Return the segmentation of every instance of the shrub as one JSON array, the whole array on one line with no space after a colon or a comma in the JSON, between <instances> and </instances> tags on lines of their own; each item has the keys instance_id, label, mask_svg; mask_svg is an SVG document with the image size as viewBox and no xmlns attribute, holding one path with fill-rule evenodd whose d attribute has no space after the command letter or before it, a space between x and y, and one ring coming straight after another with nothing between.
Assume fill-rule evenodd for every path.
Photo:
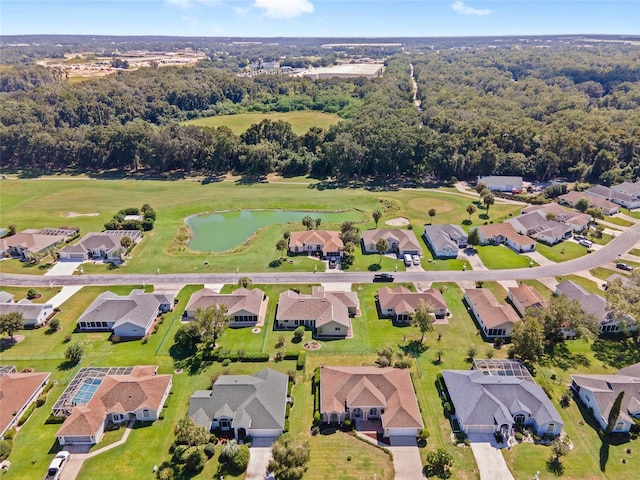
<instances>
[{"instance_id":1,"label":"shrub","mask_svg":"<svg viewBox=\"0 0 640 480\"><path fill-rule=\"evenodd\" d=\"M225 358L222 362L222 364L224 367L228 366L231 362L229 358Z\"/></svg>"},{"instance_id":2,"label":"shrub","mask_svg":"<svg viewBox=\"0 0 640 480\"><path fill-rule=\"evenodd\" d=\"M112 335L111 339L112 343L116 344L120 342L121 341L121 337L117 335Z\"/></svg>"},{"instance_id":3,"label":"shrub","mask_svg":"<svg viewBox=\"0 0 640 480\"><path fill-rule=\"evenodd\" d=\"M302 326L298 326L294 331L294 340L298 342L300 342L301 341L303 337L305 332L305 328Z\"/></svg>"},{"instance_id":4,"label":"shrub","mask_svg":"<svg viewBox=\"0 0 640 480\"><path fill-rule=\"evenodd\" d=\"M23 414L20 418L18 422L18 426L20 426L24 424L29 418L35 409L37 404L33 403L32 403Z\"/></svg>"},{"instance_id":5,"label":"shrub","mask_svg":"<svg viewBox=\"0 0 640 480\"><path fill-rule=\"evenodd\" d=\"M45 404L47 399L47 395L43 393L37 398L36 403L36 407L39 407Z\"/></svg>"},{"instance_id":6,"label":"shrub","mask_svg":"<svg viewBox=\"0 0 640 480\"><path fill-rule=\"evenodd\" d=\"M249 448L245 445L241 445L238 449L236 453L230 460L230 466L236 473L244 472L247 468L249 462L250 452Z\"/></svg>"},{"instance_id":7,"label":"shrub","mask_svg":"<svg viewBox=\"0 0 640 480\"><path fill-rule=\"evenodd\" d=\"M64 343L67 343L71 341L72 337L70 334L66 334L68 335L65 335L64 339Z\"/></svg>"},{"instance_id":8,"label":"shrub","mask_svg":"<svg viewBox=\"0 0 640 480\"><path fill-rule=\"evenodd\" d=\"M447 417L450 417L453 413L453 409L450 403L449 402L445 402L444 407L445 413Z\"/></svg>"},{"instance_id":9,"label":"shrub","mask_svg":"<svg viewBox=\"0 0 640 480\"><path fill-rule=\"evenodd\" d=\"M286 360L296 360L298 359L299 351L294 351L288 350L283 353L283 359Z\"/></svg>"},{"instance_id":10,"label":"shrub","mask_svg":"<svg viewBox=\"0 0 640 480\"><path fill-rule=\"evenodd\" d=\"M66 360L71 363L75 364L79 363L82 358L84 354L84 348L79 344L72 344L74 345L69 345L65 351L64 355Z\"/></svg>"},{"instance_id":11,"label":"shrub","mask_svg":"<svg viewBox=\"0 0 640 480\"><path fill-rule=\"evenodd\" d=\"M27 298L30 299L35 299L38 294L37 290L33 288L30 288L27 293Z\"/></svg>"},{"instance_id":12,"label":"shrub","mask_svg":"<svg viewBox=\"0 0 640 480\"><path fill-rule=\"evenodd\" d=\"M306 351L302 350L298 353L298 357L296 365L297 370L301 370L304 368L306 359Z\"/></svg>"},{"instance_id":13,"label":"shrub","mask_svg":"<svg viewBox=\"0 0 640 480\"><path fill-rule=\"evenodd\" d=\"M258 352L248 352L250 353L245 353L240 359L241 362L267 362L269 359L269 355L268 353Z\"/></svg>"},{"instance_id":14,"label":"shrub","mask_svg":"<svg viewBox=\"0 0 640 480\"><path fill-rule=\"evenodd\" d=\"M344 423L343 421L343 426L345 430L352 430L353 426L353 423L351 419L345 419Z\"/></svg>"},{"instance_id":15,"label":"shrub","mask_svg":"<svg viewBox=\"0 0 640 480\"><path fill-rule=\"evenodd\" d=\"M316 426L320 424L322 419L320 412L316 411L314 414L314 418L313 422L314 426Z\"/></svg>"},{"instance_id":16,"label":"shrub","mask_svg":"<svg viewBox=\"0 0 640 480\"><path fill-rule=\"evenodd\" d=\"M185 459L185 469L191 472L199 472L203 470L205 464L207 459L205 455L202 451L197 448L195 448L189 452Z\"/></svg>"},{"instance_id":17,"label":"shrub","mask_svg":"<svg viewBox=\"0 0 640 480\"><path fill-rule=\"evenodd\" d=\"M515 432L515 437L516 441L521 442L522 442L523 438L524 438L523 434L519 432Z\"/></svg>"},{"instance_id":18,"label":"shrub","mask_svg":"<svg viewBox=\"0 0 640 480\"><path fill-rule=\"evenodd\" d=\"M49 326L49 330L53 332L57 331L59 329L60 325L60 321L58 318L54 318L50 321Z\"/></svg>"},{"instance_id":19,"label":"shrub","mask_svg":"<svg viewBox=\"0 0 640 480\"><path fill-rule=\"evenodd\" d=\"M4 435L4 440L12 440L14 437L16 432L15 428L10 428L12 429L7 430Z\"/></svg>"},{"instance_id":20,"label":"shrub","mask_svg":"<svg viewBox=\"0 0 640 480\"><path fill-rule=\"evenodd\" d=\"M240 446L236 440L232 439L223 446L221 450L220 457L220 462L225 463L235 456Z\"/></svg>"},{"instance_id":21,"label":"shrub","mask_svg":"<svg viewBox=\"0 0 640 480\"><path fill-rule=\"evenodd\" d=\"M214 456L215 452L215 444L213 443L207 443L204 448L203 450L208 459L212 458Z\"/></svg>"},{"instance_id":22,"label":"shrub","mask_svg":"<svg viewBox=\"0 0 640 480\"><path fill-rule=\"evenodd\" d=\"M571 392L568 390L563 393L559 403L560 403L561 407L566 408L570 406L572 397Z\"/></svg>"},{"instance_id":23,"label":"shrub","mask_svg":"<svg viewBox=\"0 0 640 480\"><path fill-rule=\"evenodd\" d=\"M379 356L376 362L380 368L381 366L382 368L387 367L390 365L390 361L388 357L384 356Z\"/></svg>"},{"instance_id":24,"label":"shrub","mask_svg":"<svg viewBox=\"0 0 640 480\"><path fill-rule=\"evenodd\" d=\"M12 442L8 440L1 440L0 443L0 460L5 460L10 454L12 450Z\"/></svg>"},{"instance_id":25,"label":"shrub","mask_svg":"<svg viewBox=\"0 0 640 480\"><path fill-rule=\"evenodd\" d=\"M148 337L146 334L143 338L142 336L141 342L142 344L146 344L148 341Z\"/></svg>"}]
</instances>

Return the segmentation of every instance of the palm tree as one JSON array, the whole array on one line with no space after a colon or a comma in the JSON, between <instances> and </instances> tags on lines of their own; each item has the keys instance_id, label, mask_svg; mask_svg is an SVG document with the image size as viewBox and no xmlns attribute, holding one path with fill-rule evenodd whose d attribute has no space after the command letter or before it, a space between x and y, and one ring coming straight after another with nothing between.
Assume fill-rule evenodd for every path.
<instances>
[{"instance_id":1,"label":"palm tree","mask_svg":"<svg viewBox=\"0 0 640 480\"><path fill-rule=\"evenodd\" d=\"M373 211L371 215L375 223L375 227L377 228L378 227L378 223L382 216L382 212L378 209L377 209Z\"/></svg>"},{"instance_id":2,"label":"palm tree","mask_svg":"<svg viewBox=\"0 0 640 480\"><path fill-rule=\"evenodd\" d=\"M468 212L469 218L469 222L471 222L471 216L476 212L476 208L474 205L470 204L466 209L467 214Z\"/></svg>"},{"instance_id":3,"label":"palm tree","mask_svg":"<svg viewBox=\"0 0 640 480\"><path fill-rule=\"evenodd\" d=\"M490 206L494 204L495 203L495 199L493 194L489 192L487 192L483 197L483 202L486 208L487 213L487 217L488 215Z\"/></svg>"},{"instance_id":4,"label":"palm tree","mask_svg":"<svg viewBox=\"0 0 640 480\"><path fill-rule=\"evenodd\" d=\"M280 238L276 244L276 249L280 251L281 253L281 257L285 256L284 255L284 251L288 248L288 243L286 239L284 238Z\"/></svg>"},{"instance_id":5,"label":"palm tree","mask_svg":"<svg viewBox=\"0 0 640 480\"><path fill-rule=\"evenodd\" d=\"M380 256L379 265L381 264L382 260L382 255L389 249L389 245L388 241L384 238L380 238L377 242L375 247Z\"/></svg>"},{"instance_id":6,"label":"palm tree","mask_svg":"<svg viewBox=\"0 0 640 480\"><path fill-rule=\"evenodd\" d=\"M435 208L431 208L428 213L430 217L430 222L432 225L433 218L436 214L436 210Z\"/></svg>"}]
</instances>

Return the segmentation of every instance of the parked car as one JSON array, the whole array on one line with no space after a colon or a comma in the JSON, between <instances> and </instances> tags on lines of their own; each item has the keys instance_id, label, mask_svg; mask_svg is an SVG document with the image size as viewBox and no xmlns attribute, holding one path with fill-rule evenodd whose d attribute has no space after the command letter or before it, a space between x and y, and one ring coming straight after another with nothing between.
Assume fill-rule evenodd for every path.
<instances>
[{"instance_id":1,"label":"parked car","mask_svg":"<svg viewBox=\"0 0 640 480\"><path fill-rule=\"evenodd\" d=\"M387 273L380 273L382 274L378 274L374 275L374 277L373 281L376 282L393 282L395 277L391 274Z\"/></svg>"},{"instance_id":2,"label":"parked car","mask_svg":"<svg viewBox=\"0 0 640 480\"><path fill-rule=\"evenodd\" d=\"M584 239L577 242L582 246L583 246L587 248L591 248L593 244L590 240Z\"/></svg>"},{"instance_id":3,"label":"parked car","mask_svg":"<svg viewBox=\"0 0 640 480\"><path fill-rule=\"evenodd\" d=\"M70 456L69 451L62 451L58 452L50 464L48 470L45 480L57 480L60 478L63 467L65 466Z\"/></svg>"},{"instance_id":4,"label":"parked car","mask_svg":"<svg viewBox=\"0 0 640 480\"><path fill-rule=\"evenodd\" d=\"M621 269L627 271L632 271L634 268L630 265L626 263L621 262L617 262L619 263L616 263L616 268Z\"/></svg>"},{"instance_id":5,"label":"parked car","mask_svg":"<svg viewBox=\"0 0 640 480\"><path fill-rule=\"evenodd\" d=\"M403 258L404 260L405 266L408 267L412 265L412 256L409 254L404 254Z\"/></svg>"},{"instance_id":6,"label":"parked car","mask_svg":"<svg viewBox=\"0 0 640 480\"><path fill-rule=\"evenodd\" d=\"M336 268L337 267L338 259L335 257L330 257L329 260L329 268L332 269Z\"/></svg>"},{"instance_id":7,"label":"parked car","mask_svg":"<svg viewBox=\"0 0 640 480\"><path fill-rule=\"evenodd\" d=\"M421 264L419 255L413 255L412 257L413 261L413 265L418 266Z\"/></svg>"},{"instance_id":8,"label":"parked car","mask_svg":"<svg viewBox=\"0 0 640 480\"><path fill-rule=\"evenodd\" d=\"M577 241L586 240L586 237L582 235L574 235L573 238Z\"/></svg>"}]
</instances>

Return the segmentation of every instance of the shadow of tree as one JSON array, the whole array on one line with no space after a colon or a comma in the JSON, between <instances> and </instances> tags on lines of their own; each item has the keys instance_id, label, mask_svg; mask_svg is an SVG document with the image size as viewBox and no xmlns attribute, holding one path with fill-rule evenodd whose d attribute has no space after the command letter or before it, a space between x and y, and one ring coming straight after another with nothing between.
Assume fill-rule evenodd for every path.
<instances>
[{"instance_id":1,"label":"shadow of tree","mask_svg":"<svg viewBox=\"0 0 640 480\"><path fill-rule=\"evenodd\" d=\"M609 457L609 443L603 437L601 446L599 452L599 463L601 472L605 473L606 469L606 465L608 461Z\"/></svg>"},{"instance_id":2,"label":"shadow of tree","mask_svg":"<svg viewBox=\"0 0 640 480\"><path fill-rule=\"evenodd\" d=\"M431 347L423 343L418 340L412 340L408 344L404 345L400 345L400 348L405 354L415 356L413 357L418 358Z\"/></svg>"},{"instance_id":3,"label":"shadow of tree","mask_svg":"<svg viewBox=\"0 0 640 480\"><path fill-rule=\"evenodd\" d=\"M446 479L450 478L452 474L450 470L445 470L437 469L426 464L423 468L423 473L426 477L430 478L431 477L435 477L441 479Z\"/></svg>"},{"instance_id":4,"label":"shadow of tree","mask_svg":"<svg viewBox=\"0 0 640 480\"><path fill-rule=\"evenodd\" d=\"M562 476L565 470L563 464L558 458L552 457L547 460L546 466L548 471L558 477Z\"/></svg>"}]
</instances>

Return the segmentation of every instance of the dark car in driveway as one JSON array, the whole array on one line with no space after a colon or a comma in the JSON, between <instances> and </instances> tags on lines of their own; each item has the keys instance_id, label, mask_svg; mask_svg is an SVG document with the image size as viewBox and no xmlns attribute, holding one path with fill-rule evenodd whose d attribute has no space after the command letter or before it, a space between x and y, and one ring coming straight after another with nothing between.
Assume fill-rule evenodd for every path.
<instances>
[{"instance_id":1,"label":"dark car in driveway","mask_svg":"<svg viewBox=\"0 0 640 480\"><path fill-rule=\"evenodd\" d=\"M619 261L616 265L616 268L621 269L627 271L632 271L634 268L630 265L626 263L620 262Z\"/></svg>"}]
</instances>

